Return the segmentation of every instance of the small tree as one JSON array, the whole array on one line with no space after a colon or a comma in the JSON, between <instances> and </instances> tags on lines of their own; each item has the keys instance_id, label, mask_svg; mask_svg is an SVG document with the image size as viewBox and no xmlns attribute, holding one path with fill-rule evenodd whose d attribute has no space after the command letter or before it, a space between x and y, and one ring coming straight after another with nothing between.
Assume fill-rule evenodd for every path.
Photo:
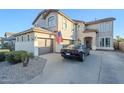
<instances>
[{"instance_id":1,"label":"small tree","mask_svg":"<svg viewBox=\"0 0 124 93\"><path fill-rule=\"evenodd\" d=\"M11 51L12 50L12 46L8 43L4 43L3 46L3 48L8 49Z\"/></svg>"},{"instance_id":2,"label":"small tree","mask_svg":"<svg viewBox=\"0 0 124 93\"><path fill-rule=\"evenodd\" d=\"M124 38L120 37L121 36L116 36L115 42L117 42L117 48L119 51L119 42L124 42Z\"/></svg>"},{"instance_id":3,"label":"small tree","mask_svg":"<svg viewBox=\"0 0 124 93\"><path fill-rule=\"evenodd\" d=\"M116 41L119 42L123 42L124 40L124 38L120 37L121 36L116 36Z\"/></svg>"}]
</instances>

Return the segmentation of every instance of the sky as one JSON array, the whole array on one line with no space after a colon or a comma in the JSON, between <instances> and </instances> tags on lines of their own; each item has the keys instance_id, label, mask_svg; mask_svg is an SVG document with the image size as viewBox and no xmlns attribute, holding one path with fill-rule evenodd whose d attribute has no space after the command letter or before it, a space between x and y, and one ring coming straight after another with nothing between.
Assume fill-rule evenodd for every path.
<instances>
[{"instance_id":1,"label":"sky","mask_svg":"<svg viewBox=\"0 0 124 93\"><path fill-rule=\"evenodd\" d=\"M7 32L15 32L15 33L23 31L32 27L32 23L37 16L40 11L42 11L42 9L0 9L0 37L3 37L6 31ZM115 9L109 10L111 9L61 9L61 11L62 11L68 16L73 19L81 20L84 21L88 22L89 21L94 21L96 19L100 19L108 17L114 17L117 19L114 22L114 37L118 35L124 38L124 8L123 10L121 9L119 10Z\"/></svg>"}]
</instances>

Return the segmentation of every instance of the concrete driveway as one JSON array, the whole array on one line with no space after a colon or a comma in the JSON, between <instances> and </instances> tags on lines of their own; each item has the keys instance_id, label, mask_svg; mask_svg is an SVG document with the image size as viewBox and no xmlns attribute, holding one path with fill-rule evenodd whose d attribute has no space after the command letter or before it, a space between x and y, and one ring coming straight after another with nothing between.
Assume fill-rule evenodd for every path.
<instances>
[{"instance_id":1,"label":"concrete driveway","mask_svg":"<svg viewBox=\"0 0 124 93\"><path fill-rule=\"evenodd\" d=\"M53 53L47 54L40 56L47 59L47 63L42 74L41 74L30 81L26 82L29 83L38 84L96 84L100 83L104 84L113 84L124 83L124 55L123 53L108 51L91 51L91 55L87 56L84 62L80 62L76 60L69 59L65 59L60 56L60 54Z\"/></svg>"}]
</instances>

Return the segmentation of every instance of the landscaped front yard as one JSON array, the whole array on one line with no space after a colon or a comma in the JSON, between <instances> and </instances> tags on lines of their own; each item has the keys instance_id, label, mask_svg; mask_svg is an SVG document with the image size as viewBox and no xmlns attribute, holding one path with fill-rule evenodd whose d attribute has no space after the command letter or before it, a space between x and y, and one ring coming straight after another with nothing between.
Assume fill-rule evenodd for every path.
<instances>
[{"instance_id":1,"label":"landscaped front yard","mask_svg":"<svg viewBox=\"0 0 124 93\"><path fill-rule=\"evenodd\" d=\"M34 57L31 55L32 54L25 51L13 51L11 52L7 51L3 51L1 52L0 53L0 83L3 83L1 84L6 83L8 84L13 83L24 83L28 81L29 80L30 80L35 77L41 73L42 73L42 71L46 63L46 60L42 58L38 57Z\"/></svg>"},{"instance_id":2,"label":"landscaped front yard","mask_svg":"<svg viewBox=\"0 0 124 93\"><path fill-rule=\"evenodd\" d=\"M35 59L31 59L29 62L27 67L23 67L23 64L22 63L14 64L15 65L8 63L10 62L0 62L0 84L9 84L14 83L18 84L20 83L24 83L32 79L38 75L42 73L43 70L46 63L46 60L45 60L41 58L33 58Z\"/></svg>"},{"instance_id":3,"label":"landscaped front yard","mask_svg":"<svg viewBox=\"0 0 124 93\"><path fill-rule=\"evenodd\" d=\"M111 51L91 51L91 53L90 55L86 57L84 62L82 62L75 60L69 59L65 59L59 54L55 53L51 53L43 55L34 59L31 59L27 67L23 67L23 63L20 63L13 65L7 62L0 62L0 83L29 83L37 84L35 83L44 84L87 84L124 84L124 54L119 52ZM47 59L47 63L46 61L45 59Z\"/></svg>"}]
</instances>

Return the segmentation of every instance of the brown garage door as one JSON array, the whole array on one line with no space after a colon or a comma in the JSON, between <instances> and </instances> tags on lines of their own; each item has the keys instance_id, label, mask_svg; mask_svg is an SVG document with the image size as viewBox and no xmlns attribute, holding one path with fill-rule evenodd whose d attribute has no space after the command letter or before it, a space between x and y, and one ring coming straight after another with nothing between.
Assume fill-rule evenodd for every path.
<instances>
[{"instance_id":1,"label":"brown garage door","mask_svg":"<svg viewBox=\"0 0 124 93\"><path fill-rule=\"evenodd\" d=\"M40 38L42 39L38 39L38 51L39 53L38 52L39 55L48 53L53 52L53 39L45 38Z\"/></svg>"}]
</instances>

